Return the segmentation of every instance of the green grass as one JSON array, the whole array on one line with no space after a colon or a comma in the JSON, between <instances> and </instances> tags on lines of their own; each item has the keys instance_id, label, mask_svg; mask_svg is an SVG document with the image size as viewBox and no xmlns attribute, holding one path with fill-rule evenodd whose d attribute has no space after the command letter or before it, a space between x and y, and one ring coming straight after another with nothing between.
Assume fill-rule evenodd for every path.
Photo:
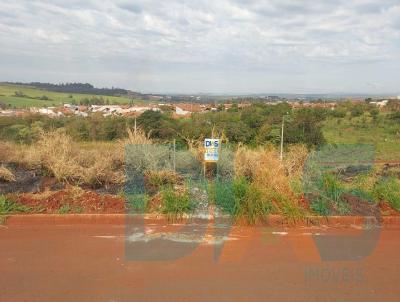
<instances>
[{"instance_id":1,"label":"green grass","mask_svg":"<svg viewBox=\"0 0 400 302\"><path fill-rule=\"evenodd\" d=\"M400 211L400 181L396 178L392 177L390 178L384 179L375 184L375 185L373 189L373 193L374 197L378 200L383 200L389 202L389 203L392 207L398 211Z\"/></svg>"},{"instance_id":2,"label":"green grass","mask_svg":"<svg viewBox=\"0 0 400 302\"><path fill-rule=\"evenodd\" d=\"M72 207L68 204L64 204L66 205L62 205L58 210L57 213L60 214L67 214L71 212L72 211Z\"/></svg>"},{"instance_id":3,"label":"green grass","mask_svg":"<svg viewBox=\"0 0 400 302\"><path fill-rule=\"evenodd\" d=\"M179 217L186 213L192 212L195 206L191 202L189 194L187 192L183 193L178 193L171 187L166 187L162 189L161 194L163 200L162 211L165 214L171 215L173 217Z\"/></svg>"},{"instance_id":4,"label":"green grass","mask_svg":"<svg viewBox=\"0 0 400 302\"><path fill-rule=\"evenodd\" d=\"M146 194L125 194L127 203L128 209L130 213L146 213L147 211L147 207L149 199L149 196Z\"/></svg>"},{"instance_id":5,"label":"green grass","mask_svg":"<svg viewBox=\"0 0 400 302\"><path fill-rule=\"evenodd\" d=\"M144 103L145 101L126 97L110 96L103 96L86 94L70 93L65 93L42 90L34 87L8 84L0 84L0 102L2 102L9 106L17 108L42 107L58 106L64 103L71 103L74 99L78 104L81 99L96 97L103 97L104 100L109 100L110 104L129 104L132 102L136 104ZM27 97L15 97L15 91L20 91ZM50 100L45 100L35 99L43 96L47 96Z\"/></svg>"},{"instance_id":6,"label":"green grass","mask_svg":"<svg viewBox=\"0 0 400 302\"><path fill-rule=\"evenodd\" d=\"M311 210L318 214L323 216L327 216L331 213L330 206L328 200L321 198L317 198L313 200L310 205Z\"/></svg>"},{"instance_id":7,"label":"green grass","mask_svg":"<svg viewBox=\"0 0 400 302\"><path fill-rule=\"evenodd\" d=\"M233 188L235 204L234 215L236 219L244 219L250 224L255 224L264 221L272 210L272 204L268 200L264 200L261 190L254 184L250 183L244 178L236 178L233 183Z\"/></svg>"},{"instance_id":8,"label":"green grass","mask_svg":"<svg viewBox=\"0 0 400 302\"><path fill-rule=\"evenodd\" d=\"M4 195L0 195L0 215L8 214L21 213L29 211L29 208L25 206L15 202L7 199Z\"/></svg>"},{"instance_id":9,"label":"green grass","mask_svg":"<svg viewBox=\"0 0 400 302\"><path fill-rule=\"evenodd\" d=\"M384 113L381 113L381 115L376 122L366 113L362 116L350 119L349 116L342 118L329 118L324 122L323 131L325 137L328 143L337 144L349 143L350 144L373 144L375 147L375 160L381 160L385 161L394 160L400 160L400 125L392 121L389 121Z\"/></svg>"}]
</instances>

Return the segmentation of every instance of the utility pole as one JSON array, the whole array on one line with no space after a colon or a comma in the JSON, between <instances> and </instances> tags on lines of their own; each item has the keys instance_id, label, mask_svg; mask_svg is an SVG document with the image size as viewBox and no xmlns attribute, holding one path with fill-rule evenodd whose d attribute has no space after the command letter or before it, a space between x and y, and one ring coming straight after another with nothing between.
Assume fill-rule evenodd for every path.
<instances>
[{"instance_id":1,"label":"utility pole","mask_svg":"<svg viewBox=\"0 0 400 302\"><path fill-rule=\"evenodd\" d=\"M137 127L137 124L136 117L135 115L134 122L134 132L136 138Z\"/></svg>"},{"instance_id":2,"label":"utility pole","mask_svg":"<svg viewBox=\"0 0 400 302\"><path fill-rule=\"evenodd\" d=\"M283 116L282 119L281 137L280 155L280 159L282 162L283 158L283 143L284 127L284 117L286 116Z\"/></svg>"},{"instance_id":3,"label":"utility pole","mask_svg":"<svg viewBox=\"0 0 400 302\"><path fill-rule=\"evenodd\" d=\"M176 171L176 139L174 139L173 142L173 167L175 173Z\"/></svg>"}]
</instances>

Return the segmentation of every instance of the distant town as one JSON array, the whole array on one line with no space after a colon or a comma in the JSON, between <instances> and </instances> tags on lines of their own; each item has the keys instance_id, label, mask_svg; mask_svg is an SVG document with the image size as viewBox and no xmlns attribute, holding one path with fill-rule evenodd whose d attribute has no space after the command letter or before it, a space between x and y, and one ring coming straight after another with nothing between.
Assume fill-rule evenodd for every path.
<instances>
[{"instance_id":1,"label":"distant town","mask_svg":"<svg viewBox=\"0 0 400 302\"><path fill-rule=\"evenodd\" d=\"M251 105L256 102L272 106L286 102L293 108L325 108L334 110L339 102L348 101L354 104L362 104L366 102L382 109L391 101L400 101L400 95L384 98L380 97L320 95L258 95L236 96L219 96L203 94L199 95L176 95L144 94L119 88L95 88L92 84L72 83L68 84L28 83L14 83L8 82L0 84L13 87L33 88L43 92L42 96L32 97L19 90L15 91L11 96L0 94L0 116L22 116L30 114L38 114L56 118L61 117L76 116L87 117L94 114L100 114L105 117L110 116L138 116L149 110L153 111L168 112L175 118L187 117L194 113L201 113L240 109ZM9 97L21 99L25 98L49 102L38 105L28 103L21 108L17 108L12 101L7 101ZM46 96L46 92L57 93L68 93L67 101L62 101L55 105L51 98ZM107 98L124 98L125 103L117 104ZM78 101L74 99L75 94L90 95ZM129 101L130 99L142 101L140 103Z\"/></svg>"}]
</instances>

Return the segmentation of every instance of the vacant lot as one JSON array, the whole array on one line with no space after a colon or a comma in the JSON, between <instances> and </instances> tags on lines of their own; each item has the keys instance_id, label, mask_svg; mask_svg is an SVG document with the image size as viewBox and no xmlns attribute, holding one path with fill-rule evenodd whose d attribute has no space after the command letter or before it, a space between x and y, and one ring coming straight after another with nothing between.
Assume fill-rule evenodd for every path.
<instances>
[{"instance_id":1,"label":"vacant lot","mask_svg":"<svg viewBox=\"0 0 400 302\"><path fill-rule=\"evenodd\" d=\"M364 113L362 116L350 118L349 116L342 118L328 118L323 125L323 132L327 142L334 144L346 143L355 144L370 144L374 145L376 154L376 160L381 161L396 161L400 162L400 124L392 122L388 122L386 115L383 113L381 117L374 121L368 114Z\"/></svg>"}]
</instances>

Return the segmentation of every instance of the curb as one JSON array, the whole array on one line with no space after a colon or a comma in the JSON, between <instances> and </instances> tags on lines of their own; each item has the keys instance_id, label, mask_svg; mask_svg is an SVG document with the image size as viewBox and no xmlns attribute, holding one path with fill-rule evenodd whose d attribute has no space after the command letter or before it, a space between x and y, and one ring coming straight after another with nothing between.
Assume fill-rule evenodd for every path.
<instances>
[{"instance_id":1,"label":"curb","mask_svg":"<svg viewBox=\"0 0 400 302\"><path fill-rule=\"evenodd\" d=\"M16 214L14 215L8 215L0 216L0 224L9 226L14 225L108 225L123 225L131 223L143 223L143 219L146 224L153 223L165 223L165 224L177 222L182 223L189 221L203 222L208 223L217 221L220 222L229 222L229 217L225 216L221 217L184 217L178 220L171 221L166 215L146 214L147 215L133 214ZM380 223L375 217L351 216L331 216L327 217L319 216L309 216L302 220L298 221L289 221L280 215L269 215L265 223L258 224L258 226L303 227L319 226L338 227L382 227L387 228L400 227L400 216L383 216Z\"/></svg>"}]
</instances>

